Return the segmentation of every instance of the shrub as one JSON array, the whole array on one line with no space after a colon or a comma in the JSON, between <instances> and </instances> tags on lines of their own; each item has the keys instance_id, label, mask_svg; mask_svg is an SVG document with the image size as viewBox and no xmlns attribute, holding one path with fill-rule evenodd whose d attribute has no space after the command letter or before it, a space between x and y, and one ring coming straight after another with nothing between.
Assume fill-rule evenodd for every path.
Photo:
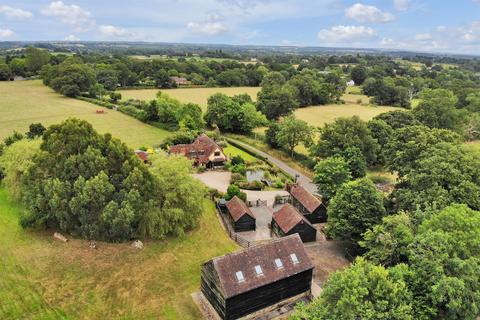
<instances>
[{"instance_id":1,"label":"shrub","mask_svg":"<svg viewBox=\"0 0 480 320\"><path fill-rule=\"evenodd\" d=\"M264 184L262 182L255 180L257 181L248 182L244 182L239 184L240 188L242 189L249 190L254 190L258 191L263 189L264 188Z\"/></svg>"},{"instance_id":2,"label":"shrub","mask_svg":"<svg viewBox=\"0 0 480 320\"><path fill-rule=\"evenodd\" d=\"M245 177L238 173L233 173L231 177L230 182L232 184L239 185L241 183L246 182L246 181Z\"/></svg>"},{"instance_id":3,"label":"shrub","mask_svg":"<svg viewBox=\"0 0 480 320\"><path fill-rule=\"evenodd\" d=\"M232 166L231 171L233 173L238 173L244 176L246 175L246 170L247 172L246 166L243 164L240 164Z\"/></svg>"},{"instance_id":4,"label":"shrub","mask_svg":"<svg viewBox=\"0 0 480 320\"><path fill-rule=\"evenodd\" d=\"M232 157L231 161L232 165L234 165L245 164L245 160L239 155L235 155L237 156Z\"/></svg>"},{"instance_id":5,"label":"shrub","mask_svg":"<svg viewBox=\"0 0 480 320\"><path fill-rule=\"evenodd\" d=\"M230 185L227 189L227 194L225 195L225 199L228 200L230 200L235 196L239 197L241 200L246 201L247 198L246 193L242 192L238 186L234 185Z\"/></svg>"}]
</instances>

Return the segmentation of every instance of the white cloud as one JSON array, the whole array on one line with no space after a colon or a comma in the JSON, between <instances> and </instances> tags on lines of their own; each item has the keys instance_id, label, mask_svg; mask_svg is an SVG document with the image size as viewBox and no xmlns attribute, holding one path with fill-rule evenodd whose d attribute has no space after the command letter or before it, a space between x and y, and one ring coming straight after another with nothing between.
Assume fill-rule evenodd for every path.
<instances>
[{"instance_id":1,"label":"white cloud","mask_svg":"<svg viewBox=\"0 0 480 320\"><path fill-rule=\"evenodd\" d=\"M33 17L33 14L30 12L22 9L16 8L11 7L7 5L0 5L0 13L4 15L7 19L14 20L12 19L17 19L21 20L26 19Z\"/></svg>"},{"instance_id":2,"label":"white cloud","mask_svg":"<svg viewBox=\"0 0 480 320\"><path fill-rule=\"evenodd\" d=\"M363 23L369 22L378 23L383 23L392 21L395 19L393 15L387 12L384 12L374 6L366 5L359 3L357 3L352 6L346 9L345 12L346 17Z\"/></svg>"},{"instance_id":3,"label":"white cloud","mask_svg":"<svg viewBox=\"0 0 480 320\"><path fill-rule=\"evenodd\" d=\"M210 22L200 23L194 22L190 22L187 24L187 28L194 33L197 33L209 35L217 35L223 33L227 31L227 28L220 22Z\"/></svg>"},{"instance_id":4,"label":"white cloud","mask_svg":"<svg viewBox=\"0 0 480 320\"><path fill-rule=\"evenodd\" d=\"M6 38L10 37L14 35L14 32L12 30L8 29L1 29L0 27L0 38Z\"/></svg>"},{"instance_id":5,"label":"white cloud","mask_svg":"<svg viewBox=\"0 0 480 320\"><path fill-rule=\"evenodd\" d=\"M137 40L141 38L142 38L142 36L128 29L111 25L100 25L98 28L98 32L99 31L101 36L107 38L114 38L128 40Z\"/></svg>"},{"instance_id":6,"label":"white cloud","mask_svg":"<svg viewBox=\"0 0 480 320\"><path fill-rule=\"evenodd\" d=\"M64 40L67 41L81 41L79 40L81 39L76 36L72 34L70 35L67 36L67 38L66 36Z\"/></svg>"},{"instance_id":7,"label":"white cloud","mask_svg":"<svg viewBox=\"0 0 480 320\"><path fill-rule=\"evenodd\" d=\"M337 25L339 26L334 26L329 29L322 29L318 34L318 38L329 43L339 43L358 42L364 40L370 39L376 37L376 33L372 28L363 26L351 26Z\"/></svg>"},{"instance_id":8,"label":"white cloud","mask_svg":"<svg viewBox=\"0 0 480 320\"><path fill-rule=\"evenodd\" d=\"M420 42L431 41L432 39L432 35L428 33L423 33L419 34L416 34L414 38L415 41L422 41Z\"/></svg>"},{"instance_id":9,"label":"white cloud","mask_svg":"<svg viewBox=\"0 0 480 320\"><path fill-rule=\"evenodd\" d=\"M394 0L394 6L396 10L401 11L407 11L409 9L410 5L410 0Z\"/></svg>"},{"instance_id":10,"label":"white cloud","mask_svg":"<svg viewBox=\"0 0 480 320\"><path fill-rule=\"evenodd\" d=\"M83 9L77 5L68 5L60 1L53 1L46 7L41 10L41 13L46 16L52 16L60 19L61 22L74 26L76 31L85 31L90 29L95 23L90 12Z\"/></svg>"},{"instance_id":11,"label":"white cloud","mask_svg":"<svg viewBox=\"0 0 480 320\"><path fill-rule=\"evenodd\" d=\"M380 44L381 47L387 47L391 48L395 46L396 45L395 41L391 38L389 38L385 37L381 39Z\"/></svg>"}]
</instances>

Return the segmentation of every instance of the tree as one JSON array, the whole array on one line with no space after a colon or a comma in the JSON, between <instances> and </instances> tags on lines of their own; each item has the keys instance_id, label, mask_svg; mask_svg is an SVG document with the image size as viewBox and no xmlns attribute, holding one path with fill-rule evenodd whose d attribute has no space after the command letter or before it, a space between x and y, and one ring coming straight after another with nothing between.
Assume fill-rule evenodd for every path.
<instances>
[{"instance_id":1,"label":"tree","mask_svg":"<svg viewBox=\"0 0 480 320\"><path fill-rule=\"evenodd\" d=\"M3 63L0 63L0 81L8 81L11 79L12 75L11 69L10 68L7 64Z\"/></svg>"},{"instance_id":2,"label":"tree","mask_svg":"<svg viewBox=\"0 0 480 320\"><path fill-rule=\"evenodd\" d=\"M320 131L320 138L317 144L313 146L311 150L313 155L323 158L343 153L341 152L350 147L355 147L361 150L369 166L376 163L376 156L378 153L379 146L377 141L373 137L366 123L356 116L350 118L338 118L332 123L326 124Z\"/></svg>"},{"instance_id":3,"label":"tree","mask_svg":"<svg viewBox=\"0 0 480 320\"><path fill-rule=\"evenodd\" d=\"M268 126L267 130L265 132L265 138L266 142L270 147L275 148L275 149L280 147L280 146L277 139L277 135L280 129L280 127L278 123L274 121L272 121Z\"/></svg>"},{"instance_id":4,"label":"tree","mask_svg":"<svg viewBox=\"0 0 480 320\"><path fill-rule=\"evenodd\" d=\"M408 245L412 243L414 239L414 232L412 223L409 215L405 213L400 213L396 215L384 217L381 224L376 225L371 229L365 232L363 241L360 241L360 245L367 250L363 257L375 264L380 264L384 266L393 266L400 263L404 263L408 262Z\"/></svg>"},{"instance_id":5,"label":"tree","mask_svg":"<svg viewBox=\"0 0 480 320\"><path fill-rule=\"evenodd\" d=\"M294 150L300 143L304 143L307 147L311 144L312 136L313 132L311 127L304 121L297 119L292 115L285 118L280 122L279 126L279 130L276 137L278 144L284 148L289 152L292 157L294 156Z\"/></svg>"},{"instance_id":6,"label":"tree","mask_svg":"<svg viewBox=\"0 0 480 320\"><path fill-rule=\"evenodd\" d=\"M173 81L170 77L167 71L163 69L161 69L155 73L154 79L155 81L155 86L158 88L170 88L175 87L175 83Z\"/></svg>"},{"instance_id":7,"label":"tree","mask_svg":"<svg viewBox=\"0 0 480 320\"><path fill-rule=\"evenodd\" d=\"M47 50L41 49L39 49L31 47L28 47L25 51L25 64L27 71L28 71L34 74L38 73L42 68L45 64L46 66L50 60L51 57Z\"/></svg>"},{"instance_id":8,"label":"tree","mask_svg":"<svg viewBox=\"0 0 480 320\"><path fill-rule=\"evenodd\" d=\"M384 121L379 119L371 119L367 124L368 128L370 131L372 136L377 142L379 146L377 150L376 159L376 164L383 165L386 163L386 149L388 144L393 138L394 133L394 129Z\"/></svg>"},{"instance_id":9,"label":"tree","mask_svg":"<svg viewBox=\"0 0 480 320\"><path fill-rule=\"evenodd\" d=\"M85 64L79 62L73 59L69 60L65 60L62 64L55 66L47 66L47 68L42 69L42 76L45 84L50 86L57 92L70 97L75 97L79 95L83 92L87 92L91 91L91 88L95 86L96 82L95 72L94 72L93 68Z\"/></svg>"},{"instance_id":10,"label":"tree","mask_svg":"<svg viewBox=\"0 0 480 320\"><path fill-rule=\"evenodd\" d=\"M227 194L226 192L225 198L227 201L232 199L232 198L236 196L241 199L241 200L246 201L247 199L246 193L242 192L238 186L234 184L231 184L227 189Z\"/></svg>"},{"instance_id":11,"label":"tree","mask_svg":"<svg viewBox=\"0 0 480 320\"><path fill-rule=\"evenodd\" d=\"M318 188L318 192L321 194L323 199L327 201L334 197L336 193L343 184L351 180L352 177L347 163L343 157L339 156L333 156L320 161L319 161L315 167L314 181Z\"/></svg>"},{"instance_id":12,"label":"tree","mask_svg":"<svg viewBox=\"0 0 480 320\"><path fill-rule=\"evenodd\" d=\"M44 132L47 129L40 123L33 123L29 125L29 130L26 135L30 139L34 139L34 138L42 136Z\"/></svg>"},{"instance_id":13,"label":"tree","mask_svg":"<svg viewBox=\"0 0 480 320\"><path fill-rule=\"evenodd\" d=\"M25 59L19 58L15 58L13 59L12 59L9 65L12 73L15 76L22 76L22 77L26 75L26 66Z\"/></svg>"},{"instance_id":14,"label":"tree","mask_svg":"<svg viewBox=\"0 0 480 320\"><path fill-rule=\"evenodd\" d=\"M341 155L345 160L349 168L351 174L354 179L361 178L366 176L366 171L367 167L366 165L366 161L360 149L356 147L349 147L342 152Z\"/></svg>"},{"instance_id":15,"label":"tree","mask_svg":"<svg viewBox=\"0 0 480 320\"><path fill-rule=\"evenodd\" d=\"M267 86L262 88L262 89L258 94L257 105L257 109L263 113L269 120L275 120L283 116L289 115L298 106L298 102L295 100L295 96L293 91L290 87L286 86Z\"/></svg>"},{"instance_id":16,"label":"tree","mask_svg":"<svg viewBox=\"0 0 480 320\"><path fill-rule=\"evenodd\" d=\"M329 216L327 226L327 231L328 235L335 239L347 240L355 243L362 240L362 235L370 228L379 223L385 214L384 202L382 193L378 191L372 181L368 177L343 184L332 199L329 205Z\"/></svg>"},{"instance_id":17,"label":"tree","mask_svg":"<svg viewBox=\"0 0 480 320\"><path fill-rule=\"evenodd\" d=\"M352 79L355 83L357 85L362 85L367 78L368 75L367 70L363 65L359 65L354 67L353 67L350 74Z\"/></svg>"},{"instance_id":18,"label":"tree","mask_svg":"<svg viewBox=\"0 0 480 320\"><path fill-rule=\"evenodd\" d=\"M412 296L406 284L401 275L402 270L388 270L381 266L376 266L359 257L352 266L342 271L338 271L331 275L324 287L321 295L307 306L303 305L297 307L292 320L328 320L332 319L353 320L361 319L366 320L414 320L412 309ZM405 269L405 266L400 266L396 269Z\"/></svg>"},{"instance_id":19,"label":"tree","mask_svg":"<svg viewBox=\"0 0 480 320\"><path fill-rule=\"evenodd\" d=\"M381 120L388 124L388 125L394 129L398 129L404 127L418 124L418 123L411 111L406 111L394 110L396 111L391 111L379 114L372 119L377 120Z\"/></svg>"}]
</instances>

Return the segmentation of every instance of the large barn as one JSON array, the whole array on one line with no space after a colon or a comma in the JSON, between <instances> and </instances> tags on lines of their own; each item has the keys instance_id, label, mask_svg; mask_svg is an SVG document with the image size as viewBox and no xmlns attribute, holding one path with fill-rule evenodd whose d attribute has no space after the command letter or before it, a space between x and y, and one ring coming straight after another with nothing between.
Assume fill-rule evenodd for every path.
<instances>
[{"instance_id":1,"label":"large barn","mask_svg":"<svg viewBox=\"0 0 480 320\"><path fill-rule=\"evenodd\" d=\"M271 224L272 232L276 234L277 236L282 237L298 233L300 237L303 242L309 242L316 241L316 237L317 231L313 225L291 205L287 204L278 211L273 214Z\"/></svg>"},{"instance_id":2,"label":"large barn","mask_svg":"<svg viewBox=\"0 0 480 320\"><path fill-rule=\"evenodd\" d=\"M215 258L203 264L201 274L201 291L217 312L221 318L227 320L239 318L257 311L277 304L289 298L310 294L313 269L313 265L299 236L297 234L279 239L234 253Z\"/></svg>"},{"instance_id":3,"label":"large barn","mask_svg":"<svg viewBox=\"0 0 480 320\"><path fill-rule=\"evenodd\" d=\"M310 223L319 223L327 221L327 211L325 205L316 197L308 191L303 187L297 184L295 184L288 187L291 197L291 202L294 207L303 215L307 218Z\"/></svg>"},{"instance_id":4,"label":"large barn","mask_svg":"<svg viewBox=\"0 0 480 320\"><path fill-rule=\"evenodd\" d=\"M229 219L234 230L236 232L252 231L256 229L256 219L252 212L242 200L235 195L231 200L227 202L226 206Z\"/></svg>"}]
</instances>

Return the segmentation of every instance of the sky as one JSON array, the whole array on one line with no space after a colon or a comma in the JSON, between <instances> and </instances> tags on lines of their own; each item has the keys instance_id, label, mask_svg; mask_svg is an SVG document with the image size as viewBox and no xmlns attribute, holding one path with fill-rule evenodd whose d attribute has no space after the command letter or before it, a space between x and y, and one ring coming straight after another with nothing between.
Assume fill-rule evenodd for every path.
<instances>
[{"instance_id":1,"label":"sky","mask_svg":"<svg viewBox=\"0 0 480 320\"><path fill-rule=\"evenodd\" d=\"M74 41L134 41L263 45L279 45L378 48L434 52L480 54L480 0L385 0L381 1L315 0L121 0L0 0L0 41L55 41L59 40Z\"/></svg>"}]
</instances>

